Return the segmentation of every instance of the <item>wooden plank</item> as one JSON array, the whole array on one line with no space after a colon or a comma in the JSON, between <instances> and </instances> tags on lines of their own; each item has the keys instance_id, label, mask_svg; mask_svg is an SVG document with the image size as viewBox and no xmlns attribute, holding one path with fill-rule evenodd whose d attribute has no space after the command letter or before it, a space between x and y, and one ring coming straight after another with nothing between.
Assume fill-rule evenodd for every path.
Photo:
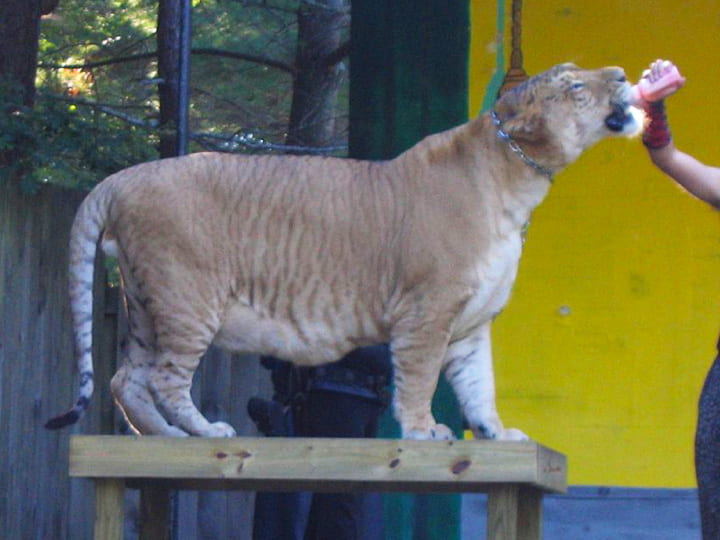
<instances>
[{"instance_id":1,"label":"wooden plank","mask_svg":"<svg viewBox=\"0 0 720 540\"><path fill-rule=\"evenodd\" d=\"M502 540L506 539L529 540L540 540L542 536L542 491L534 487L518 484L501 484L491 486L488 490L487 525L487 540Z\"/></svg>"},{"instance_id":2,"label":"wooden plank","mask_svg":"<svg viewBox=\"0 0 720 540\"><path fill-rule=\"evenodd\" d=\"M537 489L527 486L520 486L519 493L518 526L518 540L540 540L542 537L542 525L543 521L542 506L542 493Z\"/></svg>"},{"instance_id":3,"label":"wooden plank","mask_svg":"<svg viewBox=\"0 0 720 540\"><path fill-rule=\"evenodd\" d=\"M558 493L565 493L567 490L567 457L563 454L539 444L537 446L537 471L538 475L537 480L534 485L550 491L554 491ZM542 486L550 486L545 488Z\"/></svg>"},{"instance_id":4,"label":"wooden plank","mask_svg":"<svg viewBox=\"0 0 720 540\"><path fill-rule=\"evenodd\" d=\"M520 499L519 486L516 484L500 484L491 486L488 490L487 523L487 540L506 540L518 538L519 506L519 497Z\"/></svg>"},{"instance_id":5,"label":"wooden plank","mask_svg":"<svg viewBox=\"0 0 720 540\"><path fill-rule=\"evenodd\" d=\"M319 491L367 491L464 492L485 491L488 485L503 483L527 484L547 492L564 492L566 488L565 457L534 442L454 441L418 441L373 439L239 438L224 439L117 436L72 436L70 447L70 476L98 478L108 477L161 479L172 487L186 489L306 490Z\"/></svg>"},{"instance_id":6,"label":"wooden plank","mask_svg":"<svg viewBox=\"0 0 720 540\"><path fill-rule=\"evenodd\" d=\"M95 495L96 505L96 512L94 534L95 540L123 540L124 502L124 481L119 479L106 479L104 478L95 480L96 491Z\"/></svg>"}]
</instances>

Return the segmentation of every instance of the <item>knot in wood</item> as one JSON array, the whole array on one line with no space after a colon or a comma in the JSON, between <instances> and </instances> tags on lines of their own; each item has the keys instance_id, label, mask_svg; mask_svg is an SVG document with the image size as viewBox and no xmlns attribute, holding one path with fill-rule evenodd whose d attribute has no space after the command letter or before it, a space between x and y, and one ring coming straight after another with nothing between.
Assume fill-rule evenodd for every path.
<instances>
[{"instance_id":1,"label":"knot in wood","mask_svg":"<svg viewBox=\"0 0 720 540\"><path fill-rule=\"evenodd\" d=\"M461 473L471 466L471 460L466 459L455 462L452 466L451 470L453 474L457 475Z\"/></svg>"}]
</instances>

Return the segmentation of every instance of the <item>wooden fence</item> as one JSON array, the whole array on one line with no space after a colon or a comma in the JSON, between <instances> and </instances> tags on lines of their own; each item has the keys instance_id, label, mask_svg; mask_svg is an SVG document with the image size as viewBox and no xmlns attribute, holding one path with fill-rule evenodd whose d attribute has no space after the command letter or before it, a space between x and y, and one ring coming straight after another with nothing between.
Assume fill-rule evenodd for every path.
<instances>
[{"instance_id":1,"label":"wooden fence","mask_svg":"<svg viewBox=\"0 0 720 540\"><path fill-rule=\"evenodd\" d=\"M108 382L115 369L117 330L122 321L118 313L117 291L105 288L101 270L96 281L94 358L97 382L94 397L87 415L74 428L55 432L45 430L43 424L50 417L68 408L74 401L78 383L74 363L70 316L67 301L67 244L72 217L84 194L45 185L36 195L24 194L14 183L0 185L0 394L0 538L72 540L92 538L93 490L90 481L68 478L68 440L70 433L113 434L121 426L110 397ZM247 400L253 395L269 395L268 376L254 357L236 359L212 349L207 354L195 379L194 398L203 411L210 419L222 418L234 425L240 435L257 435L245 412ZM250 538L253 497L250 493L207 493L183 492L176 498L178 539L221 538L229 540ZM130 500L126 522L126 539L136 535L137 506Z\"/></svg>"}]
</instances>

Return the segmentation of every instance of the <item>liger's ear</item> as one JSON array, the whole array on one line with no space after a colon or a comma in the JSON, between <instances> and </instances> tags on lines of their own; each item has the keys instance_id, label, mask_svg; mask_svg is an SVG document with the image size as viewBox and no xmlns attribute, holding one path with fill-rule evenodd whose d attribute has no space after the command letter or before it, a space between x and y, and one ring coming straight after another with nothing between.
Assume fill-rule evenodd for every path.
<instances>
[{"instance_id":1,"label":"liger's ear","mask_svg":"<svg viewBox=\"0 0 720 540\"><path fill-rule=\"evenodd\" d=\"M502 129L514 139L531 142L536 141L543 137L546 126L541 112L537 108L520 101L521 93L519 88L516 88L503 95L496 103L494 108L498 116L502 123Z\"/></svg>"},{"instance_id":2,"label":"liger's ear","mask_svg":"<svg viewBox=\"0 0 720 540\"><path fill-rule=\"evenodd\" d=\"M503 122L502 127L504 131L514 139L521 141L535 142L544 137L545 125L545 121L541 114L528 111L524 111L517 114Z\"/></svg>"}]
</instances>

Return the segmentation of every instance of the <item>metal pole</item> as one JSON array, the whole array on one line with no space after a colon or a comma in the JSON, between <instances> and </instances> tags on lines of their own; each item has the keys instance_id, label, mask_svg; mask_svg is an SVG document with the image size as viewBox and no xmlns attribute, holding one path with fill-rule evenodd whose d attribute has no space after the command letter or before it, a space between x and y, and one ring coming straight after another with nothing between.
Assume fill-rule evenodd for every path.
<instances>
[{"instance_id":1,"label":"metal pole","mask_svg":"<svg viewBox=\"0 0 720 540\"><path fill-rule=\"evenodd\" d=\"M191 0L179 0L181 5L179 41L178 70L178 86L176 146L176 155L181 156L188 153L189 133L189 98L191 35L191 15L192 11ZM179 532L178 522L179 518L179 495L177 491L173 491L170 496L171 534L173 539L178 538Z\"/></svg>"},{"instance_id":2,"label":"metal pole","mask_svg":"<svg viewBox=\"0 0 720 540\"><path fill-rule=\"evenodd\" d=\"M180 27L179 39L180 43L178 61L178 99L177 130L176 143L177 145L176 152L178 156L188 154L189 128L189 94L190 72L191 28L191 13L192 11L191 0L180 0L181 4Z\"/></svg>"}]
</instances>

